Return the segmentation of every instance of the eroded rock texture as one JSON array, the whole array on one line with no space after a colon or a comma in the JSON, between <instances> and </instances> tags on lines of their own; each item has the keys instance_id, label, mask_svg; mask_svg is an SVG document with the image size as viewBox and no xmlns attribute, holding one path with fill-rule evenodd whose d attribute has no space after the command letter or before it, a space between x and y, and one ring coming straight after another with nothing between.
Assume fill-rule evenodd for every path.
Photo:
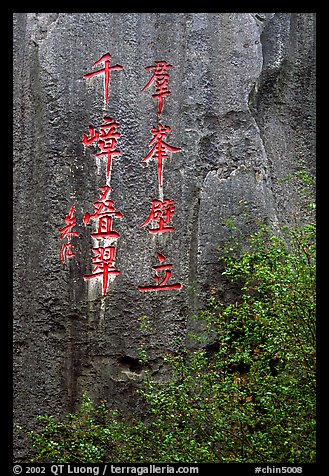
<instances>
[{"instance_id":1,"label":"eroded rock texture","mask_svg":"<svg viewBox=\"0 0 329 476\"><path fill-rule=\"evenodd\" d=\"M232 218L241 234L250 231L259 219L274 225L289 222L305 212L299 181L289 180L302 166L310 174L315 174L314 143L315 74L314 15L281 13L16 13L14 17L14 389L15 421L31 427L37 413L61 414L74 408L84 389L96 399L104 398L114 405L133 408L136 403L134 389L142 380L145 367L161 375L163 353L177 350L186 337L191 316L205 301L210 289L217 288L225 295L220 276L218 246L227 239ZM100 284L84 281L83 276L92 273L92 224L84 225L85 212L94 213L93 204L99 197L99 187L104 186L105 169L95 158L96 148L82 146L82 138L90 125L99 126L104 116L110 116L120 124L118 146L122 155L112 161L111 198L124 218L113 221L113 228L118 232L116 268L121 272L109 286L106 296L102 296ZM154 85L142 92L152 73L145 69L156 61L165 61L173 65L169 72L169 95L165 97L160 122L172 128L166 143L182 149L164 162L163 197L174 200L176 209L172 218L175 233L151 234L142 224L148 216L152 200L160 198L155 159L146 166L141 161L150 152L151 129L158 124ZM173 265L170 283L182 283L181 291L139 292L138 285L152 284L158 251ZM105 53L111 53L112 65L121 64L125 69L111 72L108 107L104 105L103 80L100 76L87 80L83 77ZM81 236L73 238L75 257L62 264L60 233L71 205L75 204L76 230ZM27 453L26 442L16 437L16 460L25 460ZM144 367L138 359L145 351L149 362Z\"/></svg>"}]
</instances>

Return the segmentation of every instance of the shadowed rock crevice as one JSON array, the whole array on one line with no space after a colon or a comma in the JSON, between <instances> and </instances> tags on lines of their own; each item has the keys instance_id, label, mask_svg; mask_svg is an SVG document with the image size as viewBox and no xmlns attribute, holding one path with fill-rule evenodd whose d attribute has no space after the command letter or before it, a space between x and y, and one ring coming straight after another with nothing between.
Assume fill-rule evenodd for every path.
<instances>
[{"instance_id":1,"label":"shadowed rock crevice","mask_svg":"<svg viewBox=\"0 0 329 476\"><path fill-rule=\"evenodd\" d=\"M127 356L123 356L125 357L121 357L118 361L118 364L121 369L122 372L130 372L131 374L135 374L139 376L145 367L138 359Z\"/></svg>"}]
</instances>

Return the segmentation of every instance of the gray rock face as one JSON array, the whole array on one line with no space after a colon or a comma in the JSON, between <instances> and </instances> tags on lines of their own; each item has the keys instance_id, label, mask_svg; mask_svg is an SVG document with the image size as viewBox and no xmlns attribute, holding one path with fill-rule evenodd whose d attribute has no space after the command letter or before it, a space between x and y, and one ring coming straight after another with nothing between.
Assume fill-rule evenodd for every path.
<instances>
[{"instance_id":1,"label":"gray rock face","mask_svg":"<svg viewBox=\"0 0 329 476\"><path fill-rule=\"evenodd\" d=\"M133 389L141 383L146 367L160 376L163 371L161 358L167 351L176 351L185 340L193 313L204 303L210 289L221 285L218 247L229 236L228 221L234 217L234 224L242 233L250 231L259 219L273 224L291 222L297 214L304 213L299 184L284 179L302 166L314 175L315 97L314 14L213 13L16 13L14 17L14 390L15 422L31 427L37 414L60 414L73 410L84 389L96 399L103 398L115 406L134 408L138 403ZM163 165L163 188L159 187L156 156L143 160L151 152L152 128L158 129L159 123L172 129L167 136L161 136L165 143L182 150L168 152ZM141 227L149 216L153 200L174 200L175 209L166 223L174 228L174 232L150 233L148 229L161 226L159 220ZM170 63L168 86L157 86L167 93L159 119L155 82L142 92L156 69L144 69L160 61ZM103 271L111 247L117 248L114 268L122 272L109 283L106 294L102 295L102 280L83 277ZM108 105L104 101L104 73L85 79L86 74L105 68L105 62L92 66L108 52L111 56L111 66L122 65L123 69L111 70ZM61 238L60 232L73 204L76 223L72 230L80 235ZM109 150L120 150L121 156L113 156L110 180L106 175L106 155L94 157ZM22 461L27 457L26 443L17 436L15 460ZM139 286L162 286L180 283L182 288L141 292ZM111 192L100 201L100 187L111 186ZM105 128L107 116L119 124L116 129ZM111 229L121 236L111 241L103 237ZM101 265L100 251L92 253L93 246L107 248ZM95 217L84 223L85 214L98 214L105 219ZM145 352L149 362L144 365L137 359ZM171 264L172 269L156 270L155 266ZM90 237L92 233L102 233L102 239ZM91 141L84 146L84 135ZM123 217L113 216L113 209ZM167 271L168 282L162 282Z\"/></svg>"}]
</instances>

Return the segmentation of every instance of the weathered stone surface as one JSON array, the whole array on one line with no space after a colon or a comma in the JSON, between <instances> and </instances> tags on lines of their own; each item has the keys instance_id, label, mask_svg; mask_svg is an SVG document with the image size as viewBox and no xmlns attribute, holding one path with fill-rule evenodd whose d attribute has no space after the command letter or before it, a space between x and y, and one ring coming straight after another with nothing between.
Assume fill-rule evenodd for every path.
<instances>
[{"instance_id":1,"label":"weathered stone surface","mask_svg":"<svg viewBox=\"0 0 329 476\"><path fill-rule=\"evenodd\" d=\"M283 179L303 164L310 173L315 173L314 144L314 74L314 14L183 13L16 13L14 17L14 385L15 421L31 426L36 415L42 413L60 414L73 408L84 389L96 398L105 398L114 405L135 406L134 388L142 379L146 367L161 375L161 357L165 352L177 350L186 337L191 316L202 304L210 288L220 285L217 248L228 236L228 220L232 218L242 233L251 229L258 219L273 223L291 221L302 205L297 186ZM93 211L92 203L98 198L98 188L104 185L105 169L97 166L93 150L83 147L82 138L88 131L88 125L100 125L104 114L108 114L120 123L120 158L114 159L111 183L114 205L125 217L113 226L121 235L117 245L117 268L122 272L110 286L107 296L102 298L100 288L83 281L83 275L91 272L91 225L83 225L84 213ZM164 163L164 198L175 199L174 232L153 236L140 226L148 216L151 200L159 197L155 161L145 167L141 162L149 151L150 131L157 123L157 104L152 98L153 90L141 91L151 76L145 67L163 59L171 64L168 95L160 121L172 128L167 143L183 149ZM140 293L137 286L152 283L157 251L163 253L173 265L171 281L183 283L182 291ZM60 258L61 243L59 231L73 202L76 208L77 232L81 235L75 242L76 257L64 265ZM92 64L109 51L114 63L124 65L124 71L113 71L111 78L108 109L103 102L103 81L97 77L87 81L82 76L92 70ZM16 438L16 460L25 460L27 452L26 443ZM141 349L146 351L149 362L144 368L137 360ZM149 324L141 329L141 319Z\"/></svg>"}]
</instances>

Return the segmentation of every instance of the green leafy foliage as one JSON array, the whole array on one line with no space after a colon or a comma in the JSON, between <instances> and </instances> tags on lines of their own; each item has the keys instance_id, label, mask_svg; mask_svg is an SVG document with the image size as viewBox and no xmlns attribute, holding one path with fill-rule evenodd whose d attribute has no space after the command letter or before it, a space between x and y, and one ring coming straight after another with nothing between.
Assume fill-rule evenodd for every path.
<instances>
[{"instance_id":1,"label":"green leafy foliage","mask_svg":"<svg viewBox=\"0 0 329 476\"><path fill-rule=\"evenodd\" d=\"M311 224L300 229L284 230L286 237L270 234L265 226L251 236L243 253L235 253L232 247L225 258L225 277L241 288L239 301L226 305L211 295L208 306L195 318L202 320L205 335L212 335L212 344L205 344L204 335L197 336L200 342L198 350L185 350L165 358L172 370L169 378L162 382L154 382L149 376L141 392L147 403L147 414L141 419L124 417L108 409L104 402L96 405L85 395L79 412L68 415L64 421L56 421L51 417L39 417L43 429L28 433L36 453L33 461L48 462L172 462L273 462L300 463L315 462L315 226Z\"/></svg>"},{"instance_id":2,"label":"green leafy foliage","mask_svg":"<svg viewBox=\"0 0 329 476\"><path fill-rule=\"evenodd\" d=\"M61 463L74 462L101 462L104 454L104 445L108 448L110 445L109 430L103 428L104 418L107 413L106 407L102 404L95 406L85 393L81 406L80 411L76 413L71 413L66 416L65 421L57 421L51 416L39 416L38 419L43 429L39 432L30 430L29 434L33 447L38 449L38 454L37 460L45 462L49 461Z\"/></svg>"}]
</instances>

